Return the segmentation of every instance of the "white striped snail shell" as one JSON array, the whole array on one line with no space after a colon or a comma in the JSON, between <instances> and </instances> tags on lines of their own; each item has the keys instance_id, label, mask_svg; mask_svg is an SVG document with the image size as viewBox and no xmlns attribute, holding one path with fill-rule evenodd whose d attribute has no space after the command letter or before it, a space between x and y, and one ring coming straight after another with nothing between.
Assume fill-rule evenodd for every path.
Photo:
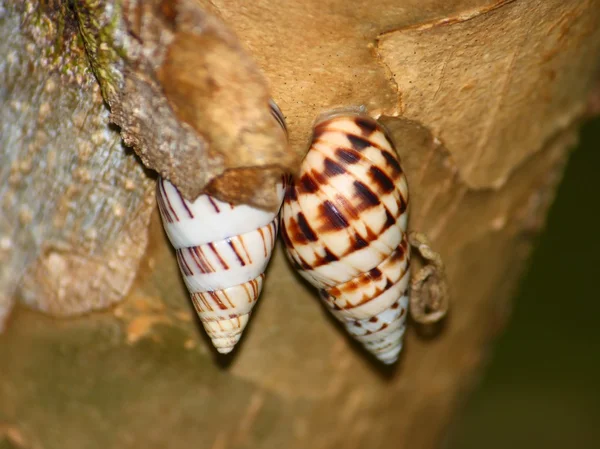
<instances>
[{"instance_id":1,"label":"white striped snail shell","mask_svg":"<svg viewBox=\"0 0 600 449\"><path fill-rule=\"evenodd\" d=\"M311 146L301 166L299 176L295 183L288 185L281 214L281 231L288 255L299 274L319 290L321 298L336 318L344 324L350 334L385 364L390 364L396 361L401 350L408 305L410 247L406 233L408 213L408 186L390 137L376 120L359 113L347 113L326 118L315 126Z\"/></svg>"},{"instance_id":2,"label":"white striped snail shell","mask_svg":"<svg viewBox=\"0 0 600 449\"><path fill-rule=\"evenodd\" d=\"M157 202L165 231L176 252L177 261L185 283L190 293L193 304L206 331L218 352L225 354L232 351L247 324L252 310L261 292L267 265L271 257L278 231L278 211L267 211L247 205L235 205L221 201L208 194L201 195L193 202L186 200L174 185L159 176L157 184ZM272 114L285 131L285 123L279 108L271 101ZM284 185L280 182L277 186L278 199L282 202L284 194Z\"/></svg>"}]
</instances>

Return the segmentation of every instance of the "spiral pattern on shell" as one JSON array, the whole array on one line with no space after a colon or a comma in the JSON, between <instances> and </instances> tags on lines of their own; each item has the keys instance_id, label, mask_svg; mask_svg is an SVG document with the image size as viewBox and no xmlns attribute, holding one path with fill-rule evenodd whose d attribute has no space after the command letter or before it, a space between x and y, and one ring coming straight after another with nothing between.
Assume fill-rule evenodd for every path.
<instances>
[{"instance_id":1,"label":"spiral pattern on shell","mask_svg":"<svg viewBox=\"0 0 600 449\"><path fill-rule=\"evenodd\" d=\"M174 185L167 180L159 177L157 183L157 202L165 231L175 250L179 267L195 308L206 331L218 352L229 354L239 340L262 289L266 268L272 254L278 232L278 211L267 211L247 205L235 205L221 201L208 194L201 195L193 202L186 200ZM272 100L270 104L273 117L285 131L285 121L281 112ZM283 201L285 187L283 183L278 183L277 190L279 201Z\"/></svg>"},{"instance_id":2,"label":"spiral pattern on shell","mask_svg":"<svg viewBox=\"0 0 600 449\"><path fill-rule=\"evenodd\" d=\"M406 233L408 213L408 185L391 140L381 125L375 120L363 114L351 113L327 118L315 126L311 146L301 166L299 177L295 183L288 185L281 215L281 231L288 256L302 277L319 289L320 297L329 309L345 326L349 333L384 363L390 364L396 361L401 350L408 305L410 249Z\"/></svg>"}]
</instances>

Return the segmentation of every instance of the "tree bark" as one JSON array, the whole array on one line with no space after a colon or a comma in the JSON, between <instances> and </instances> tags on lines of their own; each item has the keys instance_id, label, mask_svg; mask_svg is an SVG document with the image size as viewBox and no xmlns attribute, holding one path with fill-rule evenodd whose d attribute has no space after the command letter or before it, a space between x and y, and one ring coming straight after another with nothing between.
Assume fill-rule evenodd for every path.
<instances>
[{"instance_id":1,"label":"tree bark","mask_svg":"<svg viewBox=\"0 0 600 449\"><path fill-rule=\"evenodd\" d=\"M252 448L436 448L482 368L490 344L507 321L512 293L551 202L582 120L597 108L600 43L600 2L551 0L355 1L350 8L346 0L258 1L21 1L0 0L0 319L14 309L0 338L0 447L61 448L197 447L219 449ZM187 198L206 190L223 198L272 207L268 183L285 171L291 171L305 151L315 117L334 108L362 106L383 121L393 136L411 189L411 229L425 232L445 262L451 296L451 313L440 327L424 330L411 322L399 364L387 370L354 344L320 305L314 291L298 279L278 246L268 271L263 294L240 343L232 355L217 356L197 321L154 204L154 173L143 165L175 179L187 179L186 163L198 157L198 177L186 185ZM269 120L268 97L272 96L286 115L290 146L279 153L282 136ZM213 97L207 84L233 89ZM247 131L243 125L250 119L257 125ZM121 144L120 134L139 156ZM221 56L228 64L213 64Z\"/></svg>"}]
</instances>

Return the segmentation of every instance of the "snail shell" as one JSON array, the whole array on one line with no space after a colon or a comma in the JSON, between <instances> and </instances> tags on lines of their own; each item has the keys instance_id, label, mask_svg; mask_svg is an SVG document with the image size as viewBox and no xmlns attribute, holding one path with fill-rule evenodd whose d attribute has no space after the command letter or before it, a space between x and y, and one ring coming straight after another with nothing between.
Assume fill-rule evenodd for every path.
<instances>
[{"instance_id":1,"label":"snail shell","mask_svg":"<svg viewBox=\"0 0 600 449\"><path fill-rule=\"evenodd\" d=\"M218 352L229 354L239 340L261 291L265 276L264 272L271 257L278 231L278 211L267 211L247 205L235 205L221 201L208 194L201 195L193 202L186 200L174 185L167 180L159 177L157 184L157 202L165 231L175 250L179 267L195 308L206 331ZM273 116L285 131L285 121L281 112L272 100L270 104ZM278 199L283 202L284 185L280 182L277 186Z\"/></svg>"},{"instance_id":2,"label":"snail shell","mask_svg":"<svg viewBox=\"0 0 600 449\"><path fill-rule=\"evenodd\" d=\"M347 113L326 118L315 126L311 146L301 166L298 180L288 186L281 214L282 235L288 256L300 274L319 290L321 298L337 319L343 323L350 334L386 365L395 362L401 350L408 305L409 271L410 249L406 232L408 213L408 186L390 137L377 121L361 113Z\"/></svg>"},{"instance_id":3,"label":"snail shell","mask_svg":"<svg viewBox=\"0 0 600 449\"><path fill-rule=\"evenodd\" d=\"M204 327L216 349L221 353L229 353L239 340L262 288L265 270L270 259L276 239L278 227L277 213L266 211L246 205L233 205L219 200L207 194L201 195L193 202L187 201L172 183L160 177L157 183L157 200L165 231L176 251L176 256L183 279L191 295L191 299ZM282 201L284 189L281 183L278 187L278 196Z\"/></svg>"}]
</instances>

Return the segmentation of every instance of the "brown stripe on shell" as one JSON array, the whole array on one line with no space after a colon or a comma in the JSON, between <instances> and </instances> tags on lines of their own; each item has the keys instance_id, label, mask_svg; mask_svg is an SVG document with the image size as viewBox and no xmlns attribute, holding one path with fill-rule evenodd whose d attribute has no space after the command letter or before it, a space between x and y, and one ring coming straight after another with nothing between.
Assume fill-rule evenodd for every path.
<instances>
[{"instance_id":1,"label":"brown stripe on shell","mask_svg":"<svg viewBox=\"0 0 600 449\"><path fill-rule=\"evenodd\" d=\"M237 238L239 241L246 256L247 263L252 264L252 261L251 256L246 247L246 244L243 238L243 235L239 235Z\"/></svg>"},{"instance_id":2,"label":"brown stripe on shell","mask_svg":"<svg viewBox=\"0 0 600 449\"><path fill-rule=\"evenodd\" d=\"M299 184L301 192L299 193L314 193L318 191L319 189L318 183L308 174L304 174L300 179Z\"/></svg>"},{"instance_id":3,"label":"brown stripe on shell","mask_svg":"<svg viewBox=\"0 0 600 449\"><path fill-rule=\"evenodd\" d=\"M298 223L297 219L290 217L288 221L289 235L287 231L282 231L282 238L286 241L288 240L293 243L300 244L306 244L311 241L311 237L317 239L313 232L307 236L302 229Z\"/></svg>"},{"instance_id":4,"label":"brown stripe on shell","mask_svg":"<svg viewBox=\"0 0 600 449\"><path fill-rule=\"evenodd\" d=\"M395 190L396 187L392 179L382 170L378 166L372 165L369 170L369 175L372 181L379 187L380 191L379 193L389 193Z\"/></svg>"},{"instance_id":5,"label":"brown stripe on shell","mask_svg":"<svg viewBox=\"0 0 600 449\"><path fill-rule=\"evenodd\" d=\"M319 172L318 170L314 169L313 168L310 173L312 179L315 181L317 185L324 185L328 184L328 179L332 176L330 176L323 172Z\"/></svg>"},{"instance_id":6,"label":"brown stripe on shell","mask_svg":"<svg viewBox=\"0 0 600 449\"><path fill-rule=\"evenodd\" d=\"M258 231L261 237L261 240L263 244L263 253L264 257L267 257L267 246L264 233L263 232L262 228L259 228Z\"/></svg>"},{"instance_id":7,"label":"brown stripe on shell","mask_svg":"<svg viewBox=\"0 0 600 449\"><path fill-rule=\"evenodd\" d=\"M273 247L275 243L275 235L277 234L278 224L278 220L277 218L266 228L268 229L270 242L270 247Z\"/></svg>"},{"instance_id":8,"label":"brown stripe on shell","mask_svg":"<svg viewBox=\"0 0 600 449\"><path fill-rule=\"evenodd\" d=\"M230 268L229 267L218 251L214 246L213 242L208 243L208 245L211 250L216 256L218 259L221 266L224 270L228 270Z\"/></svg>"},{"instance_id":9,"label":"brown stripe on shell","mask_svg":"<svg viewBox=\"0 0 600 449\"><path fill-rule=\"evenodd\" d=\"M407 200L404 197L400 191L398 191L398 197L397 206L399 210L399 215L398 217L404 213L407 210L408 204Z\"/></svg>"},{"instance_id":10,"label":"brown stripe on shell","mask_svg":"<svg viewBox=\"0 0 600 449\"><path fill-rule=\"evenodd\" d=\"M298 197L297 196L297 189L293 182L289 182L291 183L287 186L285 193L285 202L297 201Z\"/></svg>"},{"instance_id":11,"label":"brown stripe on shell","mask_svg":"<svg viewBox=\"0 0 600 449\"><path fill-rule=\"evenodd\" d=\"M335 231L346 228L350 226L348 222L344 216L332 202L327 199L320 204L318 211L318 216L322 224L319 226L318 231L321 232Z\"/></svg>"},{"instance_id":12,"label":"brown stripe on shell","mask_svg":"<svg viewBox=\"0 0 600 449\"><path fill-rule=\"evenodd\" d=\"M307 240L313 242L319 240L315 233L306 220L305 215L300 211L297 215L297 223L300 231Z\"/></svg>"},{"instance_id":13,"label":"brown stripe on shell","mask_svg":"<svg viewBox=\"0 0 600 449\"><path fill-rule=\"evenodd\" d=\"M207 195L207 197L209 201L213 207L216 213L220 213L220 209L213 199L210 195Z\"/></svg>"},{"instance_id":14,"label":"brown stripe on shell","mask_svg":"<svg viewBox=\"0 0 600 449\"><path fill-rule=\"evenodd\" d=\"M166 207L160 186L160 182L161 181L157 182L156 193L157 202L160 214L163 219L169 223L173 222L173 221Z\"/></svg>"},{"instance_id":15,"label":"brown stripe on shell","mask_svg":"<svg viewBox=\"0 0 600 449\"><path fill-rule=\"evenodd\" d=\"M170 221L172 222L175 221L179 221L179 219L171 204L168 196L165 189L164 184L164 180L161 178L159 183L162 189L162 196L169 211L169 215L173 214Z\"/></svg>"},{"instance_id":16,"label":"brown stripe on shell","mask_svg":"<svg viewBox=\"0 0 600 449\"><path fill-rule=\"evenodd\" d=\"M385 151L381 151L385 156L386 162L384 166L380 166L374 161L360 153L350 149L338 148L334 151L328 151L320 147L314 150L319 152L325 160L325 175L327 175L328 163L329 158L333 155L335 159L341 166L336 173L346 172L357 178L364 176L361 172L354 171L351 166L360 163L368 172L369 178L377 188L379 194L390 193L397 189L400 195L400 191L396 185L402 173L397 159L392 155ZM394 161L396 165L390 165L388 159Z\"/></svg>"},{"instance_id":17,"label":"brown stripe on shell","mask_svg":"<svg viewBox=\"0 0 600 449\"><path fill-rule=\"evenodd\" d=\"M191 211L187 205L185 200L179 191L180 190L176 190L178 196L180 200L181 205L183 206L187 213L189 217L190 218L194 218L194 216Z\"/></svg>"},{"instance_id":18,"label":"brown stripe on shell","mask_svg":"<svg viewBox=\"0 0 600 449\"><path fill-rule=\"evenodd\" d=\"M287 226L283 226L281 234L285 245L290 249L296 244L306 245L310 242L319 240L316 234L319 233L336 232L342 229L351 228L351 224L344 218L345 206L348 202L342 202L339 208L329 200L324 200L319 207L319 215L321 226L317 228L316 233L309 226L311 231L310 238L302 230L294 217L290 217L287 222ZM356 231L349 235L351 243L350 247L342 254L338 256L338 259L348 256L355 251L363 248L369 245L373 241L377 240L379 235L365 225L366 235L365 237L360 236ZM383 232L393 225L395 225L403 212L403 208L399 208L398 215L394 217L383 203L386 219L380 232ZM312 270L321 266L329 262L329 259L319 256L315 251L315 261L310 265L305 262L301 264L302 269ZM353 209L353 215L348 218L353 218L357 216L356 209ZM321 245L324 250L329 251L329 250L322 241ZM288 235L288 229L293 235ZM317 240L310 240L315 237Z\"/></svg>"},{"instance_id":19,"label":"brown stripe on shell","mask_svg":"<svg viewBox=\"0 0 600 449\"><path fill-rule=\"evenodd\" d=\"M320 256L317 252L314 252L315 258L314 263L310 264L304 261L296 263L296 268L300 270L312 270L324 265L334 260L339 260L350 255L350 254L367 246L373 241L378 240L378 235L365 225L367 235L365 239L356 232L349 236L351 243L350 247L343 253L334 259ZM300 244L304 245L308 244L310 240L302 233L296 220L292 217L289 218L287 226L283 226L281 233L284 244L289 248L293 248L294 244ZM401 214L395 218L391 216L390 212L386 209L386 221L381 231L383 232L392 225L394 225ZM336 231L343 228L322 227L318 229L318 232ZM332 254L325 244L321 242L321 248L326 252ZM287 227L294 234L290 238Z\"/></svg>"},{"instance_id":20,"label":"brown stripe on shell","mask_svg":"<svg viewBox=\"0 0 600 449\"><path fill-rule=\"evenodd\" d=\"M195 292L191 294L191 298L196 309L198 313L206 311L214 311L204 294L206 292ZM204 307L201 307L203 303Z\"/></svg>"},{"instance_id":21,"label":"brown stripe on shell","mask_svg":"<svg viewBox=\"0 0 600 449\"><path fill-rule=\"evenodd\" d=\"M377 187L377 194L387 194L396 191L399 196L403 195L400 190L396 185L395 181L397 181L401 175L400 173L396 174L393 170L389 172L378 165L370 159L362 155L351 150L345 150L337 148L335 154L341 153L342 157L347 159L349 154L357 155L354 161L359 162L363 161L361 165L365 168L368 166L368 175L373 185ZM362 173L349 169L344 169L344 171L356 178L364 176ZM329 153L320 148L316 149L325 159L327 161ZM348 166L354 165L354 163L348 163L336 156L336 159L344 165Z\"/></svg>"},{"instance_id":22,"label":"brown stripe on shell","mask_svg":"<svg viewBox=\"0 0 600 449\"><path fill-rule=\"evenodd\" d=\"M227 310L228 308L221 300L216 292L212 291L207 291L206 293L210 296L213 301L217 306L220 310Z\"/></svg>"},{"instance_id":23,"label":"brown stripe on shell","mask_svg":"<svg viewBox=\"0 0 600 449\"><path fill-rule=\"evenodd\" d=\"M360 198L363 200L359 210L341 195L337 195L334 202L327 203L323 209L327 215L334 217L333 226L325 226L317 229L324 232L328 230L335 231L345 226L348 221L343 216L347 215L349 219L358 219L360 211L379 204L379 200L376 194L369 189L364 183L358 181L355 186ZM378 167L371 165L371 178L377 181L381 187L379 190L389 193L396 189L395 185L386 173ZM318 182L315 182L315 171L311 170L311 175L304 175L301 181L303 184L303 190L310 192L316 191L318 187ZM386 220L383 230L388 228L395 223L397 218L392 215L384 204L382 205L386 210ZM289 189L293 193L288 195L287 202L297 199L297 193L295 189ZM331 208L328 204L333 204L341 214L331 214ZM325 158L325 164L332 165L326 161L332 161L321 151ZM332 172L336 174L341 171L338 165ZM406 210L402 207L399 207L400 210ZM342 216L342 220L338 219ZM374 163L367 159L372 164Z\"/></svg>"},{"instance_id":24,"label":"brown stripe on shell","mask_svg":"<svg viewBox=\"0 0 600 449\"><path fill-rule=\"evenodd\" d=\"M214 269L204 254L201 247L191 247L185 248L191 256L193 261L200 271L202 273L211 273L215 271Z\"/></svg>"},{"instance_id":25,"label":"brown stripe on shell","mask_svg":"<svg viewBox=\"0 0 600 449\"><path fill-rule=\"evenodd\" d=\"M177 249L179 250L176 250L176 257L181 270L186 276L192 276L193 274L192 270L191 269L187 263L184 257L182 256L181 249Z\"/></svg>"},{"instance_id":26,"label":"brown stripe on shell","mask_svg":"<svg viewBox=\"0 0 600 449\"><path fill-rule=\"evenodd\" d=\"M235 309L235 305L231 300L228 294L226 289L221 289L223 290L218 290L214 293L219 294L221 294L224 298L228 305L227 307L230 308ZM237 314L233 314L233 317L234 316L238 316ZM232 315L232 314L230 314L230 318Z\"/></svg>"},{"instance_id":27,"label":"brown stripe on shell","mask_svg":"<svg viewBox=\"0 0 600 449\"><path fill-rule=\"evenodd\" d=\"M324 290L331 298L341 298L345 292L350 292L355 291L381 279L383 275L382 270L393 272L395 265L403 261L406 254L408 242L406 235L405 235L396 250L385 260L376 267L346 282ZM350 309L362 305L379 296L402 280L407 273L408 265L400 273L397 278L390 278L386 276L386 283L383 288L376 288L371 296L364 296L362 300L356 304L343 307L345 309Z\"/></svg>"},{"instance_id":28,"label":"brown stripe on shell","mask_svg":"<svg viewBox=\"0 0 600 449\"><path fill-rule=\"evenodd\" d=\"M351 310L358 307L362 306L373 300L377 298L395 285L402 281L402 279L406 273L406 270L402 276L397 282L393 283L388 279L383 289L376 289L373 294L369 295L364 295L361 300L354 304L347 303L340 309L347 310ZM361 284L356 281L354 288L357 289L368 284L368 283ZM331 295L333 301L339 298L332 294Z\"/></svg>"},{"instance_id":29,"label":"brown stripe on shell","mask_svg":"<svg viewBox=\"0 0 600 449\"><path fill-rule=\"evenodd\" d=\"M339 148L335 150L335 154L337 158L347 164L352 165L358 163L362 158L361 154L353 150L344 148Z\"/></svg>"},{"instance_id":30,"label":"brown stripe on shell","mask_svg":"<svg viewBox=\"0 0 600 449\"><path fill-rule=\"evenodd\" d=\"M368 147L373 146L374 146L372 142L371 141L360 136L358 136L351 134L346 133L346 136L352 148L358 151L361 151Z\"/></svg>"},{"instance_id":31,"label":"brown stripe on shell","mask_svg":"<svg viewBox=\"0 0 600 449\"><path fill-rule=\"evenodd\" d=\"M365 210L378 205L381 203L377 195L365 184L362 181L356 180L353 183L355 191L355 196L361 199L361 203L358 210Z\"/></svg>"},{"instance_id":32,"label":"brown stripe on shell","mask_svg":"<svg viewBox=\"0 0 600 449\"><path fill-rule=\"evenodd\" d=\"M250 285L252 288L252 297L256 299L253 300L256 300L258 296L258 282L255 280L257 279L254 279L250 281Z\"/></svg>"},{"instance_id":33,"label":"brown stripe on shell","mask_svg":"<svg viewBox=\"0 0 600 449\"><path fill-rule=\"evenodd\" d=\"M368 117L362 116L358 116L354 118L354 123L360 128L363 135L367 137L376 131L379 127L376 121Z\"/></svg>"},{"instance_id":34,"label":"brown stripe on shell","mask_svg":"<svg viewBox=\"0 0 600 449\"><path fill-rule=\"evenodd\" d=\"M368 246L369 246L369 242L367 241L357 233L355 233L353 237L352 249L355 250L359 250Z\"/></svg>"},{"instance_id":35,"label":"brown stripe on shell","mask_svg":"<svg viewBox=\"0 0 600 449\"><path fill-rule=\"evenodd\" d=\"M338 194L335 198L335 203L350 219L354 220L358 220L360 217L360 212L344 195Z\"/></svg>"},{"instance_id":36,"label":"brown stripe on shell","mask_svg":"<svg viewBox=\"0 0 600 449\"><path fill-rule=\"evenodd\" d=\"M321 266L329 263L334 262L339 260L339 257L334 254L326 247L324 247L325 256L321 256L317 254L315 254L315 261L312 266Z\"/></svg>"},{"instance_id":37,"label":"brown stripe on shell","mask_svg":"<svg viewBox=\"0 0 600 449\"><path fill-rule=\"evenodd\" d=\"M382 275L382 274L381 270L377 267L374 268L368 271L368 276L372 279L376 280L380 278Z\"/></svg>"},{"instance_id":38,"label":"brown stripe on shell","mask_svg":"<svg viewBox=\"0 0 600 449\"><path fill-rule=\"evenodd\" d=\"M344 167L338 163L331 159L325 156L324 165L324 171L323 173L325 177L331 177L341 175L347 173Z\"/></svg>"},{"instance_id":39,"label":"brown stripe on shell","mask_svg":"<svg viewBox=\"0 0 600 449\"><path fill-rule=\"evenodd\" d=\"M227 241L231 249L232 249L241 265L241 266L245 266L247 264L246 263L241 256L236 248L233 240L231 239L227 239Z\"/></svg>"},{"instance_id":40,"label":"brown stripe on shell","mask_svg":"<svg viewBox=\"0 0 600 449\"><path fill-rule=\"evenodd\" d=\"M388 209L386 208L385 212L386 216L386 220L382 229L382 230L386 230L390 227L396 224L397 220L401 214L403 212L400 212L400 215L397 217L392 216Z\"/></svg>"},{"instance_id":41,"label":"brown stripe on shell","mask_svg":"<svg viewBox=\"0 0 600 449\"><path fill-rule=\"evenodd\" d=\"M354 184L359 197L363 200L357 208L341 195L336 195L334 203L340 209L353 219L358 219L361 210L379 205L379 196L363 183L357 180ZM370 160L368 158L364 158L370 166L368 171L370 179L377 188L379 194L388 194L397 190L397 195L403 199L402 194L388 174ZM399 217L406 209L406 201L397 202L400 213L395 216L391 214L385 203L381 204L385 208L386 220L382 232L394 224ZM321 150L317 150L326 158L327 154Z\"/></svg>"},{"instance_id":42,"label":"brown stripe on shell","mask_svg":"<svg viewBox=\"0 0 600 449\"><path fill-rule=\"evenodd\" d=\"M380 150L382 155L385 159L386 160L386 164L393 170L395 175L397 176L402 173L402 169L399 161L397 157L396 157L388 151L384 150Z\"/></svg>"}]
</instances>

